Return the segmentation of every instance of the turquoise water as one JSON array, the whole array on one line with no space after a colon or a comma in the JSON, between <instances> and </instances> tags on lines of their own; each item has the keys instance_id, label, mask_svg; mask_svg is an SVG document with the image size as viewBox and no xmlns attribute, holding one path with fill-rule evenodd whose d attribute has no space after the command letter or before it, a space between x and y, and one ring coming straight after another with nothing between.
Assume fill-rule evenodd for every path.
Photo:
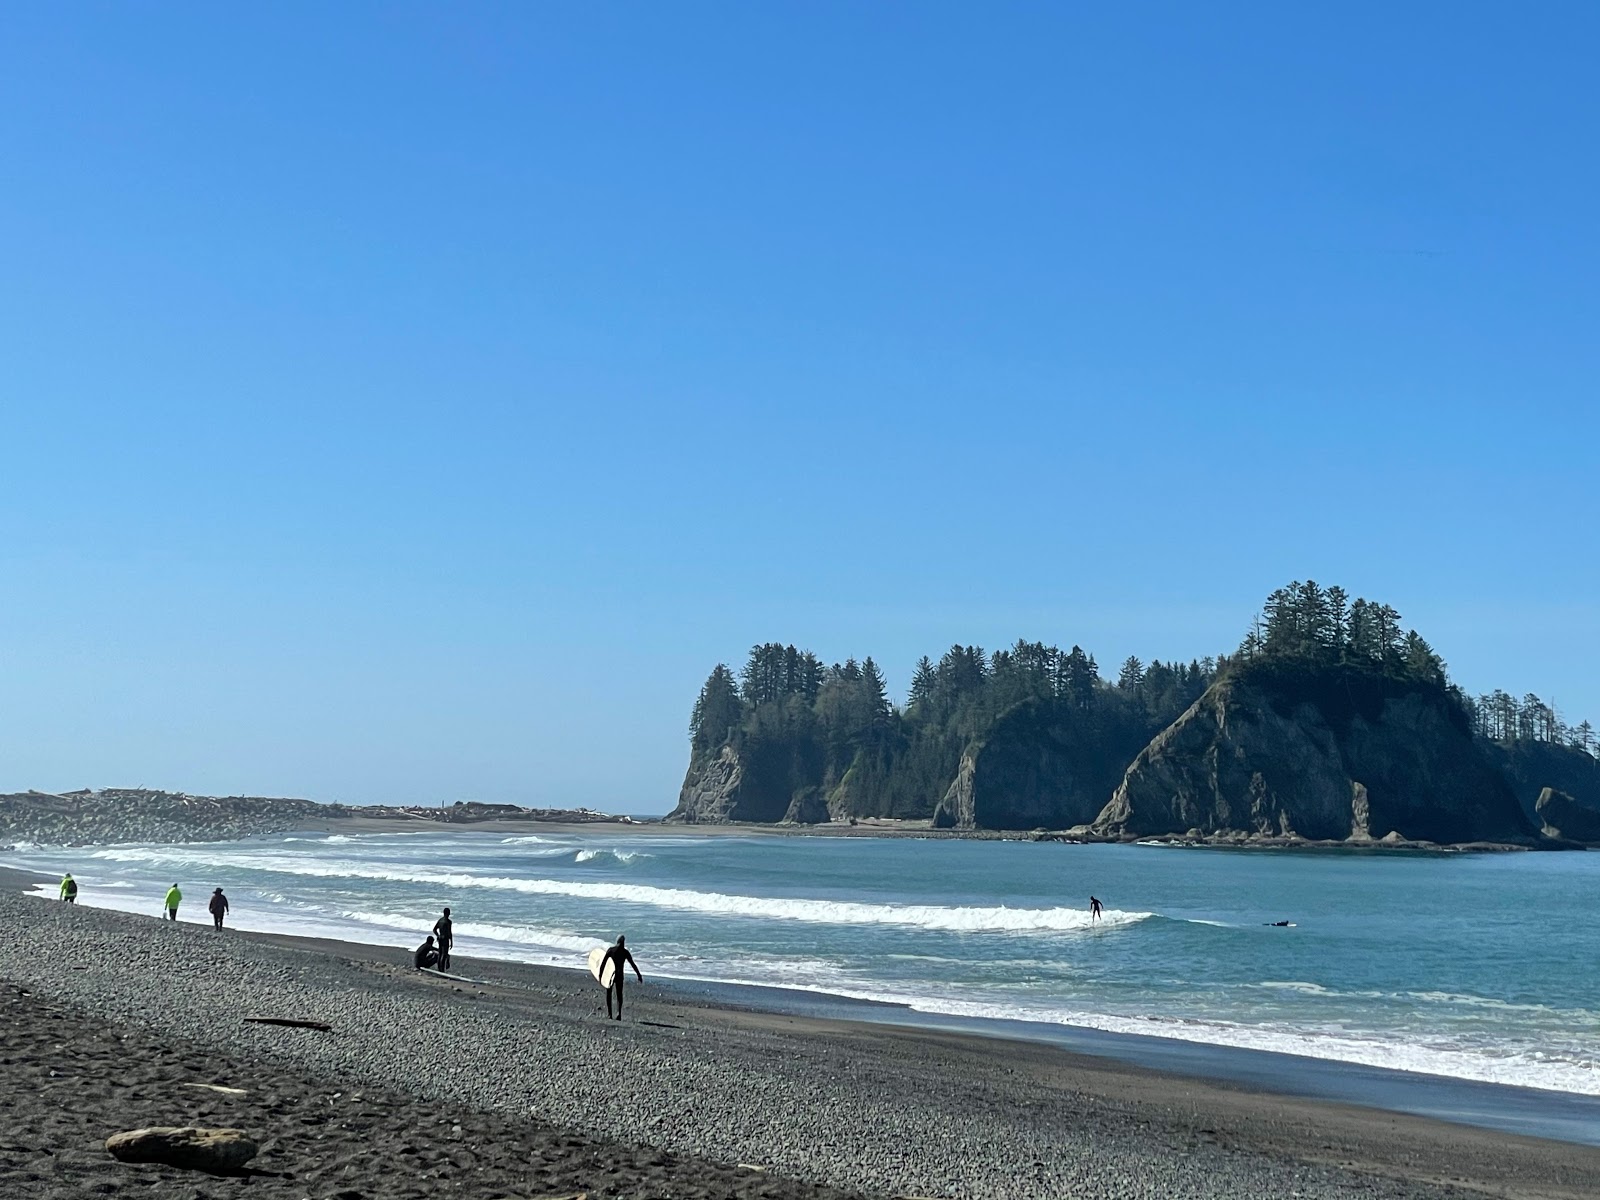
<instances>
[{"instance_id":1,"label":"turquoise water","mask_svg":"<svg viewBox=\"0 0 1600 1200\"><path fill-rule=\"evenodd\" d=\"M939 840L626 834L512 835L431 832L416 834L284 837L205 845L23 850L5 857L6 865L79 875L83 902L155 914L166 886L176 879L188 895L185 919L206 920L203 902L213 885L228 889L235 926L415 946L445 903L455 910L458 957L495 956L581 968L585 951L625 931L645 974L766 985L906 1004L921 1012L1054 1023L1283 1052L1493 1082L1600 1096L1600 854L1427 855L1265 852ZM1088 919L1091 892L1106 905L1102 923Z\"/></svg>"}]
</instances>

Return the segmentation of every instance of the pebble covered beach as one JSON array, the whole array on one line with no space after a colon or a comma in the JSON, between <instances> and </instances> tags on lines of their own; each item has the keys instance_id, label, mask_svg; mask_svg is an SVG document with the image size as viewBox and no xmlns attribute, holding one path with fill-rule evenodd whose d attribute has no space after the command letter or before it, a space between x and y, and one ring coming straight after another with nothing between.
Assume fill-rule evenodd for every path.
<instances>
[{"instance_id":1,"label":"pebble covered beach","mask_svg":"<svg viewBox=\"0 0 1600 1200\"><path fill-rule=\"evenodd\" d=\"M1552 1198L1591 1194L1600 1182L1600 1151L1186 1080L1023 1043L783 1016L697 1002L648 982L629 987L627 1021L609 1023L590 979L576 971L457 960L467 984L416 973L407 952L250 934L60 904L22 895L13 886L0 895L0 920L27 935L0 941L6 1028L0 1178L43 1198L102 1195L313 1197L458 1196L485 1197L835 1197L845 1195L973 1197L1440 1197L1482 1194ZM110 1133L142 1123L237 1125L263 1144L248 1180L117 1164L100 1147ZM251 1015L311 1020L332 1025L330 1032L247 1023Z\"/></svg>"}]
</instances>

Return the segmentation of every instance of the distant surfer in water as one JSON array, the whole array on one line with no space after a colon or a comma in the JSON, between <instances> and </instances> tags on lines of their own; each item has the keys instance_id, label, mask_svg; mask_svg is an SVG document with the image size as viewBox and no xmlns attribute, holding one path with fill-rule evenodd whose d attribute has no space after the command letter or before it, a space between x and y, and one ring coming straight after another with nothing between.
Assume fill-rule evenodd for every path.
<instances>
[{"instance_id":1,"label":"distant surfer in water","mask_svg":"<svg viewBox=\"0 0 1600 1200\"><path fill-rule=\"evenodd\" d=\"M417 968L434 968L438 961L438 953L435 948L433 935L429 935L423 944L416 949L414 957L414 963Z\"/></svg>"},{"instance_id":2,"label":"distant surfer in water","mask_svg":"<svg viewBox=\"0 0 1600 1200\"><path fill-rule=\"evenodd\" d=\"M638 982L642 983L642 976L631 954L625 947L625 935L619 935L615 944L607 950L602 962L601 973L603 977L605 963L610 963L613 968L612 981L606 992L608 1019L612 1018L612 996L614 991L616 1001L615 1020L622 1020L624 966L631 966L635 972Z\"/></svg>"},{"instance_id":3,"label":"distant surfer in water","mask_svg":"<svg viewBox=\"0 0 1600 1200\"><path fill-rule=\"evenodd\" d=\"M1090 900L1090 904L1091 918L1092 922L1099 921L1103 916L1102 904L1097 898L1091 895Z\"/></svg>"},{"instance_id":4,"label":"distant surfer in water","mask_svg":"<svg viewBox=\"0 0 1600 1200\"><path fill-rule=\"evenodd\" d=\"M434 934L438 939L437 965L440 970L448 970L450 966L450 951L453 944L453 926L450 907L445 907L441 917L434 926Z\"/></svg>"}]
</instances>

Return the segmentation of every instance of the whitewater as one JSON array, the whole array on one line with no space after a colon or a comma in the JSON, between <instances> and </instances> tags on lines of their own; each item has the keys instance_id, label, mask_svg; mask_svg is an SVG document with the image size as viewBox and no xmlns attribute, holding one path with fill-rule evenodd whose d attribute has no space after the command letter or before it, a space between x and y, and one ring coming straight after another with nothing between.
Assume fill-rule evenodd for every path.
<instances>
[{"instance_id":1,"label":"whitewater","mask_svg":"<svg viewBox=\"0 0 1600 1200\"><path fill-rule=\"evenodd\" d=\"M166 886L178 881L190 899L183 916L204 921L204 898L215 885L227 888L236 927L412 947L446 904L454 908L458 960L487 956L581 969L586 951L624 931L648 975L881 1002L919 1013L998 1023L1020 1022L1170 1038L1562 1092L1600 1096L1600 935L1590 917L1600 899L1600 855L1542 853L1493 855L1191 851L1145 847L906 839L700 836L643 832L506 835L438 830L403 834L302 834L229 843L72 849L25 847L0 857L4 865L78 877L82 903L156 915ZM1089 894L1105 902L1104 919L1090 919Z\"/></svg>"}]
</instances>

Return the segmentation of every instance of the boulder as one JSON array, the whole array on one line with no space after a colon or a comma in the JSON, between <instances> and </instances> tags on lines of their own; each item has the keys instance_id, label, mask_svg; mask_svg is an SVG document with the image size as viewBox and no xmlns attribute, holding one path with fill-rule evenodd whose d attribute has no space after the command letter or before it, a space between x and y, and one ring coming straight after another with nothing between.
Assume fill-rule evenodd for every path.
<instances>
[{"instance_id":1,"label":"boulder","mask_svg":"<svg viewBox=\"0 0 1600 1200\"><path fill-rule=\"evenodd\" d=\"M1582 804L1565 792L1545 786L1536 800L1535 810L1547 836L1591 843L1600 842L1600 810Z\"/></svg>"},{"instance_id":2,"label":"boulder","mask_svg":"<svg viewBox=\"0 0 1600 1200\"><path fill-rule=\"evenodd\" d=\"M149 1127L114 1134L105 1141L107 1151L120 1161L132 1163L158 1163L179 1168L223 1174L239 1171L258 1153L259 1147L240 1130L228 1128L211 1129L196 1127Z\"/></svg>"}]
</instances>

